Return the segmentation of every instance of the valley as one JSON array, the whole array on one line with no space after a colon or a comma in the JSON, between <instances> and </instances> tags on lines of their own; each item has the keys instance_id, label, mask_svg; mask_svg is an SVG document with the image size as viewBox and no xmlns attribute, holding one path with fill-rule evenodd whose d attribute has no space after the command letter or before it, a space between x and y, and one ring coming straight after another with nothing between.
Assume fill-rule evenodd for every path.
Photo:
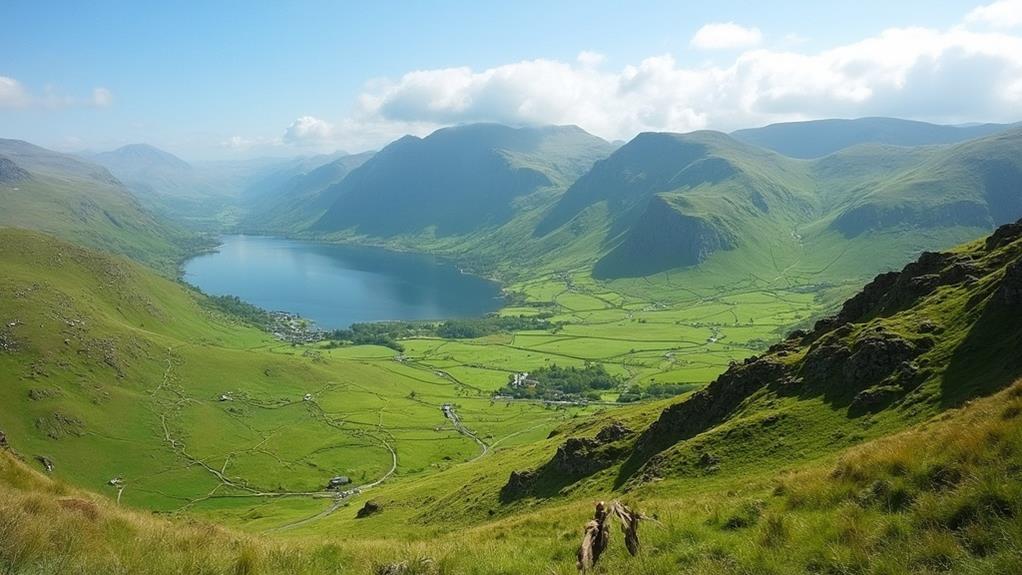
<instances>
[{"instance_id":1,"label":"valley","mask_svg":"<svg viewBox=\"0 0 1022 575\"><path fill-rule=\"evenodd\" d=\"M939 141L914 147L890 146L886 130L831 153L790 158L718 132L642 134L618 147L574 127L515 128L480 123L402 139L375 153L234 165L229 195L200 187L210 173L143 146L95 157L108 168L18 142L3 141L12 159L0 188L11 226L0 228L0 423L5 445L0 461L0 565L17 574L48 563L47 553L109 573L128 563L141 572L192 571L196 561L216 572L387 572L388 565L407 565L401 573L573 573L576 536L596 500L620 497L657 520L643 528L649 550L633 559L617 548L601 572L912 572L950 564L982 570L1019 562L1017 550L1004 543L1018 530L1016 464L1018 383L1018 263L1022 241L1018 127L989 126L956 140L953 129L918 129ZM160 539L160 559L147 566L119 537ZM51 529L67 524L83 538L58 552ZM294 337L274 331L275 320L302 325Z\"/></svg>"}]
</instances>

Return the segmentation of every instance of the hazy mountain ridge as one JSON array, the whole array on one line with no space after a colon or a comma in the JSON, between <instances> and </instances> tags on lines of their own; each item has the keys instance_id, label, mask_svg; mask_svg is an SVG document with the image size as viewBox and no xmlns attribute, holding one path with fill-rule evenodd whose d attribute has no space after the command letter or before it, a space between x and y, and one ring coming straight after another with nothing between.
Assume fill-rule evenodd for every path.
<instances>
[{"instance_id":1,"label":"hazy mountain ridge","mask_svg":"<svg viewBox=\"0 0 1022 575\"><path fill-rule=\"evenodd\" d=\"M764 127L738 130L731 133L732 137L745 142L766 148L794 158L809 159L822 157L856 145L870 143L911 147L929 145L952 144L997 133L1008 129L1013 125L1003 124L982 124L963 126L942 125L894 118L870 117L855 119L830 119L772 124Z\"/></svg>"},{"instance_id":2,"label":"hazy mountain ridge","mask_svg":"<svg viewBox=\"0 0 1022 575\"><path fill-rule=\"evenodd\" d=\"M179 228L146 210L135 196L104 167L86 162L74 156L58 153L17 140L0 140L0 154L10 162L10 172L17 177L0 183L0 198L4 207L0 215L0 225L40 230L87 245L125 255L152 265L165 273L174 273L180 260L193 250L205 244L204 240Z\"/></svg>"}]
</instances>

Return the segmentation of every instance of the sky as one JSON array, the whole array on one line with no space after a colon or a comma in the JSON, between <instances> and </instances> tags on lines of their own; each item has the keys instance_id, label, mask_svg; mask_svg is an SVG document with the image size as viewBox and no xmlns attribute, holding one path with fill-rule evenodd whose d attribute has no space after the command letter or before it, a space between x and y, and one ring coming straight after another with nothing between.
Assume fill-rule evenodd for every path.
<instances>
[{"instance_id":1,"label":"sky","mask_svg":"<svg viewBox=\"0 0 1022 575\"><path fill-rule=\"evenodd\" d=\"M778 122L834 117L892 116L944 123L1022 121L1022 0L976 1L859 0L851 3L717 0L713 2L568 0L351 2L331 1L183 1L169 2L2 0L5 25L0 40L0 137L21 139L62 151L100 151L139 141L155 145L191 161L377 149L405 134L424 135L442 126L485 121L517 125L574 124L609 140L626 140L643 131L732 130Z\"/></svg>"}]
</instances>

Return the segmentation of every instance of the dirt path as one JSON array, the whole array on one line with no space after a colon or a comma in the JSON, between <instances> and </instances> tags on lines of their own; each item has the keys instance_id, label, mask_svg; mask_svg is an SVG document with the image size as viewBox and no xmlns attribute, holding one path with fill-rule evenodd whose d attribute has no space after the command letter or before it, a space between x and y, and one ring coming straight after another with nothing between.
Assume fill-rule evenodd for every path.
<instances>
[{"instance_id":1,"label":"dirt path","mask_svg":"<svg viewBox=\"0 0 1022 575\"><path fill-rule=\"evenodd\" d=\"M488 454L490 449L489 445L481 439L474 433L464 426L456 412L453 404L443 404L442 409L445 416L452 424L459 433L475 441L481 447L481 453L470 461L474 461Z\"/></svg>"}]
</instances>

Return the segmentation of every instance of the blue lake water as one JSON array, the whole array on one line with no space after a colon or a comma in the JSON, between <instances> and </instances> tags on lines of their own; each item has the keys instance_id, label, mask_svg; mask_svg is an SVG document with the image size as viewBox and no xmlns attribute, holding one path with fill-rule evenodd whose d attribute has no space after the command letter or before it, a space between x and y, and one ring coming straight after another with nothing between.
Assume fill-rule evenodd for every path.
<instances>
[{"instance_id":1,"label":"blue lake water","mask_svg":"<svg viewBox=\"0 0 1022 575\"><path fill-rule=\"evenodd\" d=\"M212 295L235 295L248 302L268 310L295 312L324 328L345 328L352 323L389 320L438 319L479 316L499 309L502 303L500 288L497 284L479 277L461 273L457 268L427 255L400 253L375 248L336 245L268 237L235 235L223 237L218 251L193 258L185 264L185 280Z\"/></svg>"}]
</instances>

